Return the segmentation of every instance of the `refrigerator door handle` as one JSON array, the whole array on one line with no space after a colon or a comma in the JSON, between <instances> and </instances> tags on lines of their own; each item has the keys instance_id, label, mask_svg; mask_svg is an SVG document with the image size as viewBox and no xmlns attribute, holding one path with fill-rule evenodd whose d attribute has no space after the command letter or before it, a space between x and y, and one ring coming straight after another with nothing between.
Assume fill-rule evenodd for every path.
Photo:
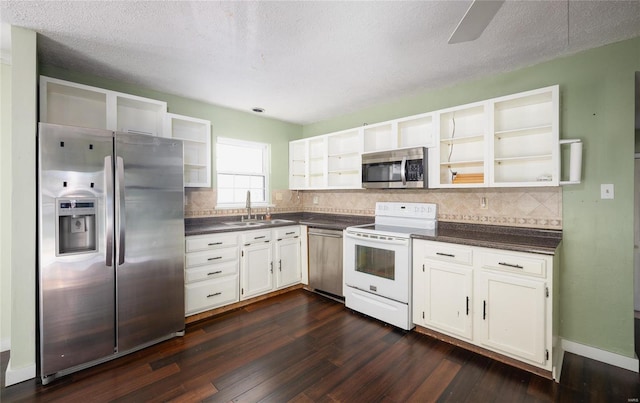
<instances>
[{"instance_id":1,"label":"refrigerator door handle","mask_svg":"<svg viewBox=\"0 0 640 403\"><path fill-rule=\"evenodd\" d=\"M113 243L114 227L113 204L114 182L112 156L106 156L104 159L105 185L106 195L105 199L106 219L106 252L105 250L106 258L106 266L112 266L113 262Z\"/></svg>"},{"instance_id":2,"label":"refrigerator door handle","mask_svg":"<svg viewBox=\"0 0 640 403\"><path fill-rule=\"evenodd\" d=\"M126 211L125 202L124 169L123 158L118 156L116 160L116 170L117 174L116 178L117 194L116 196L119 233L118 242L118 264L122 265L125 261L125 248L126 242L125 238L126 230Z\"/></svg>"}]
</instances>

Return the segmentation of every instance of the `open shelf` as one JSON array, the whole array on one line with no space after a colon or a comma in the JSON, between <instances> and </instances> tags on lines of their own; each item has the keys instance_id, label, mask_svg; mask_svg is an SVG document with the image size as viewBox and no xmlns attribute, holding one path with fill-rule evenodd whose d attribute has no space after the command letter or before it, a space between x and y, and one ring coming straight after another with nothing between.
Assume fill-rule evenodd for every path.
<instances>
[{"instance_id":1,"label":"open shelf","mask_svg":"<svg viewBox=\"0 0 640 403\"><path fill-rule=\"evenodd\" d=\"M64 84L58 80L50 79L43 77L41 80L41 122L83 127L107 129L107 92L80 85L74 86L73 83Z\"/></svg>"},{"instance_id":2,"label":"open shelf","mask_svg":"<svg viewBox=\"0 0 640 403\"><path fill-rule=\"evenodd\" d=\"M364 152L374 152L396 148L396 140L393 133L393 123L386 123L373 126L365 126L363 130L364 142Z\"/></svg>"},{"instance_id":3,"label":"open shelf","mask_svg":"<svg viewBox=\"0 0 640 403\"><path fill-rule=\"evenodd\" d=\"M399 148L418 147L431 147L434 142L434 135L433 118L432 114L424 114L401 119L397 122L398 130L398 144Z\"/></svg>"}]
</instances>

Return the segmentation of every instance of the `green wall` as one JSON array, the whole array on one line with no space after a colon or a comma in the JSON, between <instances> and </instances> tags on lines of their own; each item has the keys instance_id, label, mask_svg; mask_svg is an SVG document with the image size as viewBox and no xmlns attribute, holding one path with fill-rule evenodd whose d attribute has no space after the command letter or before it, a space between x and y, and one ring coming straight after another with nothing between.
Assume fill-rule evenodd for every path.
<instances>
[{"instance_id":1,"label":"green wall","mask_svg":"<svg viewBox=\"0 0 640 403\"><path fill-rule=\"evenodd\" d=\"M217 137L226 137L267 143L271 145L272 160L271 189L288 189L288 159L279 157L288 155L288 142L300 138L302 131L302 126L260 116L253 113L240 111L222 107L174 95L141 88L137 86L102 78L77 73L47 65L40 65L40 74L69 81L159 100L167 102L169 112L209 120L212 125L212 156L215 156L215 142ZM212 181L212 186L215 187L215 164L214 162Z\"/></svg>"},{"instance_id":2,"label":"green wall","mask_svg":"<svg viewBox=\"0 0 640 403\"><path fill-rule=\"evenodd\" d=\"M333 119L308 125L303 128L303 137L308 137L377 122L556 84L561 86L561 138L583 138L583 184L563 187L563 242L560 273L561 337L572 341L629 357L634 357L633 266L633 185L635 133L634 126L634 75L640 68L640 37L519 70L428 92ZM615 184L615 200L600 200L600 186L603 182Z\"/></svg>"}]
</instances>

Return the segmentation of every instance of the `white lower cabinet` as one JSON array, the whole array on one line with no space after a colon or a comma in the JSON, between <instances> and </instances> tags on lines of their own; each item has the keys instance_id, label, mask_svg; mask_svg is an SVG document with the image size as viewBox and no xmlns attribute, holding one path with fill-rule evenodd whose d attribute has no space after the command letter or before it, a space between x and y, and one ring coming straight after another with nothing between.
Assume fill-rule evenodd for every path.
<instances>
[{"instance_id":1,"label":"white lower cabinet","mask_svg":"<svg viewBox=\"0 0 640 403\"><path fill-rule=\"evenodd\" d=\"M218 235L203 235L187 237L186 242L185 267L185 315L191 315L239 301L238 274L238 262L239 250L237 234L226 233Z\"/></svg>"},{"instance_id":2,"label":"white lower cabinet","mask_svg":"<svg viewBox=\"0 0 640 403\"><path fill-rule=\"evenodd\" d=\"M274 250L274 266L278 265L275 270L275 288L278 289L290 286L301 282L302 275L301 264L301 248L300 227L284 227L286 228L274 230L275 237Z\"/></svg>"},{"instance_id":3,"label":"white lower cabinet","mask_svg":"<svg viewBox=\"0 0 640 403\"><path fill-rule=\"evenodd\" d=\"M271 242L271 230L266 230L262 231L248 231L240 236L242 242L240 263L241 277L241 291L240 299L242 300L263 294L273 289L273 254Z\"/></svg>"},{"instance_id":4,"label":"white lower cabinet","mask_svg":"<svg viewBox=\"0 0 640 403\"><path fill-rule=\"evenodd\" d=\"M472 318L471 305L473 277L472 267L466 267L427 259L423 259L420 267L414 274L414 295L420 300L423 310L414 309L414 323L427 327L433 328L450 335L467 339L472 339Z\"/></svg>"},{"instance_id":5,"label":"white lower cabinet","mask_svg":"<svg viewBox=\"0 0 640 403\"><path fill-rule=\"evenodd\" d=\"M229 232L207 235L187 236L185 247L185 303L187 316L224 306L297 284L302 281L301 240L300 226L291 226L242 231Z\"/></svg>"},{"instance_id":6,"label":"white lower cabinet","mask_svg":"<svg viewBox=\"0 0 640 403\"><path fill-rule=\"evenodd\" d=\"M296 226L275 228L274 230L250 231L242 235L241 267L241 300L253 297L301 282L301 256L300 227Z\"/></svg>"},{"instance_id":7,"label":"white lower cabinet","mask_svg":"<svg viewBox=\"0 0 640 403\"><path fill-rule=\"evenodd\" d=\"M413 245L413 317L416 324L549 371L556 376L552 355L557 334L553 321L554 308L553 299L554 265L554 256L500 250L415 239Z\"/></svg>"},{"instance_id":8,"label":"white lower cabinet","mask_svg":"<svg viewBox=\"0 0 640 403\"><path fill-rule=\"evenodd\" d=\"M546 323L546 297L544 281L519 278L512 275L497 274L482 270L478 275L477 301L482 314L482 320L477 321L479 325L478 340L483 346L537 365L544 366L546 359L545 333Z\"/></svg>"}]
</instances>

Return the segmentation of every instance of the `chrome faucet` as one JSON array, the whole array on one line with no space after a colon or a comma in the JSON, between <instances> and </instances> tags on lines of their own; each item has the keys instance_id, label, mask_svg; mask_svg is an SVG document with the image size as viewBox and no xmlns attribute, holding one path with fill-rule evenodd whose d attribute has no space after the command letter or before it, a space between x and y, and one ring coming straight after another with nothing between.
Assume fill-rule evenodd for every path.
<instances>
[{"instance_id":1,"label":"chrome faucet","mask_svg":"<svg viewBox=\"0 0 640 403\"><path fill-rule=\"evenodd\" d=\"M246 205L248 216L247 215L247 220L251 220L251 195L249 189L247 192L246 201Z\"/></svg>"}]
</instances>

